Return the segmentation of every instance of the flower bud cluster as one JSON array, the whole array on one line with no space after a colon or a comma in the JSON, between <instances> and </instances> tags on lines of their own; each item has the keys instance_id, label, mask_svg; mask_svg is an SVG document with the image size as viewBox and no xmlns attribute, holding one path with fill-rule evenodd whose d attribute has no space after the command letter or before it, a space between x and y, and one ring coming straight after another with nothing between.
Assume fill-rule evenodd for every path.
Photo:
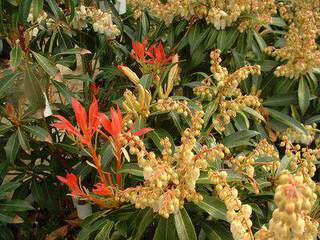
<instances>
[{"instance_id":1,"label":"flower bud cluster","mask_svg":"<svg viewBox=\"0 0 320 240\"><path fill-rule=\"evenodd\" d=\"M216 29L224 29L229 26L230 26L235 22L245 13L255 16L249 19L243 16L241 19L239 30L243 31L248 27L254 27L261 24L267 24L271 22L272 18L272 14L276 13L276 7L273 0L260 1L256 0L248 0L222 1L210 0L203 2L195 0L180 0L176 1L170 0L164 2L160 0L149 0L145 1L137 0L129 0L129 4L134 7L135 11L134 13L135 17L139 17L145 8L149 10L154 15L163 20L168 25L172 22L175 17L180 17L188 20L194 17L200 19L206 19L207 23L213 24ZM244 20L245 24L241 24Z\"/></svg>"},{"instance_id":2,"label":"flower bud cluster","mask_svg":"<svg viewBox=\"0 0 320 240\"><path fill-rule=\"evenodd\" d=\"M313 239L317 234L317 229L318 225L317 221L311 219L309 215L312 207L316 200L317 196L314 192L315 190L315 184L312 180L307 183L302 175L297 175L295 176L287 172L285 172L278 177L278 185L275 192L274 200L277 208L273 213L272 218L269 223L269 229L265 228L259 231L256 236L258 240L267 235L273 236L266 239Z\"/></svg>"},{"instance_id":3,"label":"flower bud cluster","mask_svg":"<svg viewBox=\"0 0 320 240\"><path fill-rule=\"evenodd\" d=\"M88 28L89 24L92 25L94 31L98 33L103 34L108 38L110 39L114 38L120 34L120 32L118 28L113 24L112 17L110 13L101 11L100 9L96 9L95 7L87 7L83 5L82 5L76 9L75 15L72 21L72 25L74 29L77 29L82 30Z\"/></svg>"},{"instance_id":4,"label":"flower bud cluster","mask_svg":"<svg viewBox=\"0 0 320 240\"><path fill-rule=\"evenodd\" d=\"M300 132L294 129L290 128L286 129L285 131L277 135L280 135L280 138L285 139L293 143L298 143L306 145L309 145L314 141L316 133L317 127L316 123L312 125L305 125L304 128L306 129L306 133Z\"/></svg>"},{"instance_id":5,"label":"flower bud cluster","mask_svg":"<svg viewBox=\"0 0 320 240\"><path fill-rule=\"evenodd\" d=\"M214 85L211 78L207 78L202 81L202 85L195 87L194 90L195 95L199 96L203 100L212 100L215 96L218 100L218 112L219 112L214 121L215 128L220 131L224 131L226 125L230 123L230 120L236 116L238 112L242 111L243 107L251 107L255 109L259 108L261 104L261 101L258 96L251 95L247 95L243 96L240 88L239 87L240 82L244 80L249 77L249 75L260 75L260 66L246 66L241 68L237 70L233 73L229 74L228 70L220 65L221 61L220 55L221 51L218 49L212 51L210 55L211 59L211 72L213 73L213 77L217 80L217 86Z\"/></svg>"},{"instance_id":6,"label":"flower bud cluster","mask_svg":"<svg viewBox=\"0 0 320 240\"><path fill-rule=\"evenodd\" d=\"M286 135L282 136L282 141L280 144L281 147L285 147L285 151L286 157L290 159L290 163L289 166L291 170L296 171L302 172L305 176L308 176L313 177L316 171L316 164L315 166L316 160L320 158L320 150L319 148L315 148L313 149L307 146L306 147L302 147L298 144L294 145L289 139Z\"/></svg>"},{"instance_id":7,"label":"flower bud cluster","mask_svg":"<svg viewBox=\"0 0 320 240\"><path fill-rule=\"evenodd\" d=\"M214 96L216 96L218 92L216 88L213 85L211 78L205 78L201 83L201 85L197 86L193 89L194 94L199 97L203 101L210 101L212 100Z\"/></svg>"},{"instance_id":8,"label":"flower bud cluster","mask_svg":"<svg viewBox=\"0 0 320 240\"><path fill-rule=\"evenodd\" d=\"M260 99L256 96L251 95L243 96L239 95L241 96L239 96L233 100L226 100L222 99L219 106L220 107L219 112L216 117L214 121L215 128L218 130L223 131L225 130L225 126L229 124L232 118L236 117L237 113L241 111L245 107L250 107L256 109L260 107L261 105Z\"/></svg>"},{"instance_id":9,"label":"flower bud cluster","mask_svg":"<svg viewBox=\"0 0 320 240\"><path fill-rule=\"evenodd\" d=\"M305 1L295 0L287 4L281 3L279 5L279 13L290 23L288 32L285 36L285 46L279 49L272 47L265 48L267 53L286 63L277 67L275 72L276 76L284 76L293 79L297 79L313 70L313 68L320 66L320 51L316 40L320 33L320 26L319 22L320 16L320 3L316 0Z\"/></svg>"},{"instance_id":10,"label":"flower bud cluster","mask_svg":"<svg viewBox=\"0 0 320 240\"><path fill-rule=\"evenodd\" d=\"M220 144L212 147L203 146L199 151L195 151L195 147L197 142L196 138L199 136L202 128L204 113L201 109L194 109L192 112L185 101L175 101L170 98L158 100L158 110L163 111L174 111L190 117L190 127L186 128L182 134L181 139L181 144L178 146L173 146L168 137L161 139L160 144L162 145L161 152L161 156L158 156L153 152L146 150L144 143L140 139L140 138L129 133L120 137L123 144L128 145L130 154L137 157L138 165L143 168L144 182L143 186L135 187L122 190L117 193L117 199L122 202L128 201L134 204L138 208L150 207L156 212L165 217L169 217L169 215L175 212L181 207L183 207L185 201L191 201L196 203L202 200L202 196L196 192L196 183L202 171L207 171L207 161L213 161L218 158L223 158L230 153L229 149Z\"/></svg>"},{"instance_id":11,"label":"flower bud cluster","mask_svg":"<svg viewBox=\"0 0 320 240\"><path fill-rule=\"evenodd\" d=\"M181 101L183 102L176 101L171 98L166 98L168 99L159 99L156 104L156 109L159 111L173 111L183 115L185 117L187 117L190 112L187 101Z\"/></svg>"},{"instance_id":12,"label":"flower bud cluster","mask_svg":"<svg viewBox=\"0 0 320 240\"><path fill-rule=\"evenodd\" d=\"M217 186L215 188L220 199L223 200L227 208L227 215L226 213L227 220L230 224L230 229L235 240L254 240L253 235L251 230L252 222L250 219L251 213L252 215L252 210L251 206L246 204L242 204L238 196L238 190L234 187L230 186L227 181L228 174L224 171L210 171L208 174L209 180Z\"/></svg>"},{"instance_id":13,"label":"flower bud cluster","mask_svg":"<svg viewBox=\"0 0 320 240\"><path fill-rule=\"evenodd\" d=\"M249 154L245 155L246 154L241 154L236 157L230 159L228 163L229 167L234 167L235 171L240 173L240 174L244 172L245 174L251 178L255 177L254 176L255 170L254 166L255 164L255 160L259 157L264 156L268 156L274 158L274 161L270 162L257 162L257 164L259 164L263 166L267 170L273 170L277 169L280 164L279 158L279 154L274 146L268 143L266 139L262 139L259 143Z\"/></svg>"},{"instance_id":14,"label":"flower bud cluster","mask_svg":"<svg viewBox=\"0 0 320 240\"><path fill-rule=\"evenodd\" d=\"M129 114L134 116L134 119L138 119L139 117L148 118L148 117L150 113L149 109L151 102L152 99L151 94L148 90L144 89L141 84L137 84L138 94L138 100L137 98L131 91L127 89L124 94L123 97L124 97L123 106L124 108Z\"/></svg>"}]
</instances>

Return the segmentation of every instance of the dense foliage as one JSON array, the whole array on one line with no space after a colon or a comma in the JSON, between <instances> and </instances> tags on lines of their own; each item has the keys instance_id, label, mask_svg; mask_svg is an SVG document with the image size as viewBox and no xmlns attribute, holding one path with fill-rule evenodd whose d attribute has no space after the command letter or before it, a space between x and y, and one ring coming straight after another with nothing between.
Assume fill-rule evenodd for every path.
<instances>
[{"instance_id":1,"label":"dense foliage","mask_svg":"<svg viewBox=\"0 0 320 240\"><path fill-rule=\"evenodd\" d=\"M196 0L128 0L104 1L82 0L0 0L0 117L0 239L177 239L181 240L206 239L311 239L319 238L320 206L319 168L320 144L318 124L320 120L320 2L316 0L236 0L232 1ZM83 207L91 209L82 220Z\"/></svg>"}]
</instances>

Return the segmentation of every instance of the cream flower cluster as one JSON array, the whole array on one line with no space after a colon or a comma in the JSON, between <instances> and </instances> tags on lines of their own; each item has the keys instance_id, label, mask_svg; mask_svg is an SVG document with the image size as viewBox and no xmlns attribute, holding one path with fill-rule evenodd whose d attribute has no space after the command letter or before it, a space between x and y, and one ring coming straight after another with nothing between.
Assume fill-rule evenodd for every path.
<instances>
[{"instance_id":1,"label":"cream flower cluster","mask_svg":"<svg viewBox=\"0 0 320 240\"><path fill-rule=\"evenodd\" d=\"M317 127L316 123L312 125L305 125L306 133L303 133L295 130L291 128L286 129L284 132L277 134L282 138L286 137L285 138L293 143L300 143L305 145L309 145L314 141L316 133Z\"/></svg>"},{"instance_id":2,"label":"cream flower cluster","mask_svg":"<svg viewBox=\"0 0 320 240\"><path fill-rule=\"evenodd\" d=\"M320 157L320 150L318 147L312 148L308 147L310 146L302 147L298 144L293 145L293 143L287 135L283 135L282 137L282 141L280 145L281 147L285 147L285 151L286 157L290 159L290 161L289 166L291 170L301 172L304 176L309 177L313 177L316 171L316 162ZM299 138L301 139L302 134L298 134ZM310 144L313 143L309 141L306 143Z\"/></svg>"},{"instance_id":3,"label":"cream flower cluster","mask_svg":"<svg viewBox=\"0 0 320 240\"><path fill-rule=\"evenodd\" d=\"M240 174L244 172L245 174L251 178L253 178L254 177L255 169L254 167L255 161L258 157L265 156L269 156L273 158L274 160L270 162L257 162L257 164L261 164L266 170L273 170L273 171L277 169L280 163L279 160L279 154L276 149L272 144L268 143L266 139L262 139L258 144L249 154L245 155L246 154L241 154L235 157L230 159L228 163L229 167L233 167L236 171L240 173Z\"/></svg>"},{"instance_id":4,"label":"cream flower cluster","mask_svg":"<svg viewBox=\"0 0 320 240\"><path fill-rule=\"evenodd\" d=\"M72 25L74 29L78 29L81 30L86 29L89 25L89 24L93 26L94 31L98 33L103 34L108 38L114 38L120 34L120 32L118 28L113 23L111 14L108 12L104 12L99 9L97 9L93 7L87 7L82 5L76 9L75 17L72 21Z\"/></svg>"},{"instance_id":5,"label":"cream flower cluster","mask_svg":"<svg viewBox=\"0 0 320 240\"><path fill-rule=\"evenodd\" d=\"M171 110L177 112L185 117L190 117L191 122L190 127L185 129L181 137L181 145L174 147L167 137L160 141L162 146L161 155L157 158L155 152L147 151L142 141L137 137L127 135L123 137L124 144L128 144L130 154L137 156L139 166L143 168L144 182L143 186L128 188L119 192L116 199L122 202L129 201L138 208L150 207L156 212L165 217L169 217L169 215L176 212L179 208L183 207L185 201L192 201L196 203L202 199L202 196L196 192L196 182L200 175L200 171L205 171L207 168L207 161L212 161L216 158L222 158L231 152L222 145L211 146L210 148L204 145L197 153L194 149L197 142L196 138L200 135L200 131L202 127L204 113L199 105L199 109L190 110L185 102L180 102L170 98L166 99L160 99L157 104L157 109L163 111Z\"/></svg>"},{"instance_id":6,"label":"cream flower cluster","mask_svg":"<svg viewBox=\"0 0 320 240\"><path fill-rule=\"evenodd\" d=\"M317 196L314 192L315 190L315 183L307 179L300 175L295 176L286 172L279 176L278 182L279 184L276 190L274 198L275 204L277 205L277 209L273 211L272 219L270 220L268 229L264 228L258 231L255 236L256 240L269 239L271 240L288 239L296 240L301 239L308 239L312 240L317 234L318 222L310 218L309 214L314 203L315 203Z\"/></svg>"},{"instance_id":7,"label":"cream flower cluster","mask_svg":"<svg viewBox=\"0 0 320 240\"><path fill-rule=\"evenodd\" d=\"M280 60L285 61L286 63L278 67L274 73L278 76L284 76L292 79L296 79L310 72L315 68L320 66L320 50L316 40L320 33L320 26L319 22L320 18L320 2L317 0L294 0L287 4L287 5L281 2L279 5L279 9L281 16L289 22L289 30L285 37L285 46L277 50L274 46L266 48L266 52Z\"/></svg>"},{"instance_id":8,"label":"cream flower cluster","mask_svg":"<svg viewBox=\"0 0 320 240\"><path fill-rule=\"evenodd\" d=\"M234 118L244 107L251 107L255 109L259 108L261 104L261 101L258 96L250 95L242 95L241 89L239 87L240 82L246 79L251 75L260 75L260 66L245 66L237 70L233 73L229 75L227 68L221 66L220 64L222 60L220 57L221 51L218 49L212 51L210 55L211 59L211 71L213 75L217 82L217 84L214 84L213 80L209 77L204 80L201 85L194 88L193 90L196 96L198 96L203 100L207 100L211 101L214 97L218 102L219 112L215 119L214 124L219 131L224 131L226 125L230 123L230 119Z\"/></svg>"},{"instance_id":9,"label":"cream flower cluster","mask_svg":"<svg viewBox=\"0 0 320 240\"><path fill-rule=\"evenodd\" d=\"M216 29L224 29L229 26L230 26L242 16L239 30L243 31L250 26L253 26L270 23L272 19L272 14L276 13L276 7L273 0L267 0L263 1L255 0L241 0L227 1L207 0L203 1L191 0L177 0L179 1L169 0L164 3L160 0L149 0L145 1L139 0L129 0L128 3L135 9L134 13L136 17L140 16L144 9L148 9L152 14L164 20L166 24L170 24L176 16L189 20L193 17L200 19L206 19L207 22L214 25ZM244 15L252 15L252 18L245 17Z\"/></svg>"},{"instance_id":10,"label":"cream flower cluster","mask_svg":"<svg viewBox=\"0 0 320 240\"><path fill-rule=\"evenodd\" d=\"M224 171L210 171L208 174L209 180L217 186L215 188L220 199L223 200L227 208L227 215L226 213L227 220L230 224L230 229L235 240L254 240L253 235L251 230L252 224L250 217L252 213L252 209L250 205L242 204L238 196L238 190L234 187L230 186L227 181L228 174Z\"/></svg>"}]
</instances>

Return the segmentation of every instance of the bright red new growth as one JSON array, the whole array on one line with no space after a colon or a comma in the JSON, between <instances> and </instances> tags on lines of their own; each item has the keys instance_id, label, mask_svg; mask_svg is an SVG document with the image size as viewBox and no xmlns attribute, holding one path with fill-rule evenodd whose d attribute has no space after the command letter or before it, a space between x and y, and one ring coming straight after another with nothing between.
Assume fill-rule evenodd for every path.
<instances>
[{"instance_id":1,"label":"bright red new growth","mask_svg":"<svg viewBox=\"0 0 320 240\"><path fill-rule=\"evenodd\" d=\"M89 146L91 145L91 141L93 136L97 130L99 126L99 121L97 120L98 110L98 102L94 97L92 103L90 106L88 115L89 123L87 123L87 114L85 109L77 99L73 98L72 101L72 107L74 111L76 119L77 125L81 131L81 132L68 121L67 119L60 115L54 115L54 117L58 118L60 121L56 123L52 124L52 126L62 130L66 130L69 134L74 136L79 139L82 144Z\"/></svg>"},{"instance_id":2,"label":"bright red new growth","mask_svg":"<svg viewBox=\"0 0 320 240\"><path fill-rule=\"evenodd\" d=\"M57 177L60 181L68 186L72 192L72 196L74 197L78 195L81 196L82 194L82 192L79 186L77 177L76 175L67 173L66 177L58 176Z\"/></svg>"},{"instance_id":3,"label":"bright red new growth","mask_svg":"<svg viewBox=\"0 0 320 240\"><path fill-rule=\"evenodd\" d=\"M162 42L155 44L151 45L150 48L147 48L148 37L142 43L140 42L136 42L132 41L132 45L133 51L131 52L131 56L139 62L143 64L143 63L152 64L158 66L160 66L166 64L170 61L172 60L173 56L167 55L164 49Z\"/></svg>"},{"instance_id":4,"label":"bright red new growth","mask_svg":"<svg viewBox=\"0 0 320 240\"><path fill-rule=\"evenodd\" d=\"M148 36L143 42L136 42L132 40L132 45L133 51L131 52L131 56L138 61L144 62L146 57L146 53L148 40Z\"/></svg>"},{"instance_id":5,"label":"bright red new growth","mask_svg":"<svg viewBox=\"0 0 320 240\"><path fill-rule=\"evenodd\" d=\"M92 83L91 86L91 90L93 95L96 96L99 94L100 90L100 89L97 85L96 83Z\"/></svg>"},{"instance_id":6,"label":"bright red new growth","mask_svg":"<svg viewBox=\"0 0 320 240\"><path fill-rule=\"evenodd\" d=\"M120 175L122 152L121 153L122 143L120 139L121 134L127 135L127 134L132 132L134 125L126 134L123 130L124 123L123 120L123 115L119 107L110 109L110 118L103 113L99 113L97 100L94 97L89 109L88 114L79 101L73 98L72 101L72 107L74 111L77 125L75 128L67 119L60 115L55 115L56 118L61 120L51 125L59 129L64 130L79 140L82 145L88 149L98 172L101 182L96 184L93 193L100 196L112 197L114 194L114 189L116 189L112 181L111 174L106 172L107 178L101 168L100 157L96 151L96 147L92 143L93 137L99 133L108 140L111 138L99 129L100 125L112 138L115 145L115 154L117 161L117 172L116 170L117 187L121 189L121 175ZM73 196L79 196L95 202L102 206L105 205L102 200L93 197L84 192L79 185L76 175L67 173L66 177L58 176L58 179L69 187ZM135 136L140 136L152 130L148 128L143 128L132 134Z\"/></svg>"}]
</instances>

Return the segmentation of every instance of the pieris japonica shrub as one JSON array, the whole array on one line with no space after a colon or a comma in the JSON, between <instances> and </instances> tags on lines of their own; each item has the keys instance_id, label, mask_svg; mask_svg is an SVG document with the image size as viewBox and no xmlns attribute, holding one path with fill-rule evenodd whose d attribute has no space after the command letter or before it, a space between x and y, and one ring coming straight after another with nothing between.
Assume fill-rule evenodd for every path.
<instances>
[{"instance_id":1,"label":"pieris japonica shrub","mask_svg":"<svg viewBox=\"0 0 320 240\"><path fill-rule=\"evenodd\" d=\"M320 3L314 0L268 1L127 1L25 0L1 0L0 5L1 57L0 90L1 104L0 221L0 238L7 239L228 239L244 240L316 239L319 234L320 209L319 204L319 170L320 147L318 123L320 119L319 83L320 63L319 45L320 25ZM82 206L90 209L84 214Z\"/></svg>"}]
</instances>

